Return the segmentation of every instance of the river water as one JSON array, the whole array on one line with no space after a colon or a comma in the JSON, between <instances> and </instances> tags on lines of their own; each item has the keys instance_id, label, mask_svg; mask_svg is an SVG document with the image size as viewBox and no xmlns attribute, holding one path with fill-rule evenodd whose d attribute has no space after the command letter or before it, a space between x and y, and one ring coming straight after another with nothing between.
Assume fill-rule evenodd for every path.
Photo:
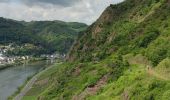
<instances>
[{"instance_id":1,"label":"river water","mask_svg":"<svg viewBox=\"0 0 170 100\"><path fill-rule=\"evenodd\" d=\"M17 92L18 87L23 85L24 83L28 78L29 77L37 73L38 72L39 72L45 68L51 65L51 61L37 61L39 62L30 63L26 63L26 64L14 67L10 67L2 70L0 70L0 100L7 100L8 97L12 95L16 90Z\"/></svg>"}]
</instances>

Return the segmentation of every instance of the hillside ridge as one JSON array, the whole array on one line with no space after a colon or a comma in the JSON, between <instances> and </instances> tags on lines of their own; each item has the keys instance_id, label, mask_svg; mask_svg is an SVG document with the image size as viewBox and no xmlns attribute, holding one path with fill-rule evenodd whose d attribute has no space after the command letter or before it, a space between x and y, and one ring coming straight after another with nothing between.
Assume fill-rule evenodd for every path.
<instances>
[{"instance_id":1,"label":"hillside ridge","mask_svg":"<svg viewBox=\"0 0 170 100\"><path fill-rule=\"evenodd\" d=\"M86 24L82 23L74 22L54 21L32 21L30 22L18 21L10 19L6 19L1 17L0 20L0 43L3 45L8 45L12 44L14 46L15 50L13 51L9 51L9 54L12 55L28 55L26 54L32 55L48 54L49 52L49 54L57 52L61 54L66 54L70 48L70 47L74 41L77 37L80 32L85 30L87 26ZM21 50L23 49L16 47L19 46L25 48L27 49ZM26 46L29 45L29 47ZM18 52L20 53L15 53Z\"/></svg>"},{"instance_id":2,"label":"hillside ridge","mask_svg":"<svg viewBox=\"0 0 170 100\"><path fill-rule=\"evenodd\" d=\"M119 4L111 5L104 11L97 21L90 26L84 31L83 35L79 36L77 40L74 44L69 53L67 57L67 61L60 65L56 65L41 75L35 83L30 91L26 94L24 98L31 98L43 100L49 100L53 99L58 100L169 100L170 94L170 85L169 81L170 73L169 75L170 67L170 0L126 0ZM45 80L46 78L49 82L42 84L38 87L38 82ZM40 87L44 87L43 89Z\"/></svg>"}]
</instances>

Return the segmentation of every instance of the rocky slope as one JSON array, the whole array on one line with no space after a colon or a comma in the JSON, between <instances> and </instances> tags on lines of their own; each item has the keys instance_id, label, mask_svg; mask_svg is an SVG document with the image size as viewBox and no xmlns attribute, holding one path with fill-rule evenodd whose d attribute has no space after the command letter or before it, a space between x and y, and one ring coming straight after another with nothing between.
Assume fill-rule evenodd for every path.
<instances>
[{"instance_id":1,"label":"rocky slope","mask_svg":"<svg viewBox=\"0 0 170 100\"><path fill-rule=\"evenodd\" d=\"M168 100L170 96L170 80L168 72L170 71L169 59L170 55L170 41L169 43L170 35L170 0L127 0L119 4L114 5L110 5L103 13L97 21L88 28L84 35L79 37L76 43L75 43L67 57L67 62L60 65L56 65L51 69L42 74L41 76L34 85L32 89L28 92L24 98L28 98L44 100L114 100Z\"/></svg>"}]
</instances>

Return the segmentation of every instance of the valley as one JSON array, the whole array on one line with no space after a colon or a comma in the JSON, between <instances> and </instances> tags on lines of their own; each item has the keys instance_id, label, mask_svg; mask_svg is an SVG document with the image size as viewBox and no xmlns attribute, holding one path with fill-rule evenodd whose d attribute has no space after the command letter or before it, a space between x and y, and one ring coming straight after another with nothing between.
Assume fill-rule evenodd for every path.
<instances>
[{"instance_id":1,"label":"valley","mask_svg":"<svg viewBox=\"0 0 170 100\"><path fill-rule=\"evenodd\" d=\"M78 38L66 57L66 62L60 65L56 65L52 68L43 73L37 80L33 86L26 94L23 98L23 100L29 100L27 99L36 100L36 99L43 100L112 100L169 100L170 94L169 74L170 68L170 62L169 58L170 50L169 40L170 34L170 27L169 29L170 21L170 7L169 0L126 0L119 4L111 4L102 14L96 22L89 26L82 36Z\"/></svg>"},{"instance_id":2,"label":"valley","mask_svg":"<svg viewBox=\"0 0 170 100\"><path fill-rule=\"evenodd\" d=\"M26 81L28 81L36 74L42 71L53 64L55 62L62 62L71 46L76 38L78 37L79 33L80 32L85 30L87 26L86 24L75 22L52 21L34 21L28 22L22 21L18 21L10 19L2 18L1 16L0 21L0 100L5 100L13 98L23 87L24 83L26 84Z\"/></svg>"},{"instance_id":3,"label":"valley","mask_svg":"<svg viewBox=\"0 0 170 100\"><path fill-rule=\"evenodd\" d=\"M30 55L34 57L50 57L62 58L62 60L53 60L58 62L54 63L43 71L31 78L26 85L21 88L17 93L8 99L23 100L170 100L170 0L125 0L115 4L111 4L107 7L96 21L89 26L81 23L56 21L41 21L25 22L19 21L15 22L7 19L5 21L6 23L10 22L11 23L4 26L1 22L0 27L6 34L0 34L0 43L4 44L12 44L15 49L7 51L7 55L16 56L25 56ZM9 31L15 32L16 37L12 34ZM90 8L91 6L87 4L86 6ZM21 30L17 27L22 27ZM15 68L14 66L9 68Z\"/></svg>"}]
</instances>

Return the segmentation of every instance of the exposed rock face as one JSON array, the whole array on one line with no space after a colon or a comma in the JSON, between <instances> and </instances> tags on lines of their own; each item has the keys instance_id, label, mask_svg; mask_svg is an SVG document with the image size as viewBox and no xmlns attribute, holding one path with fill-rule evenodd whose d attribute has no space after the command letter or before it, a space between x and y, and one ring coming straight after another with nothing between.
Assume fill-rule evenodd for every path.
<instances>
[{"instance_id":1,"label":"exposed rock face","mask_svg":"<svg viewBox=\"0 0 170 100\"><path fill-rule=\"evenodd\" d=\"M126 0L126 1L120 4L116 5L111 5L108 7L106 9L102 14L97 20L97 21L90 26L86 31L84 35L79 38L73 46L69 53L67 57L67 61L73 61L77 60L82 61L92 61L95 59L102 59L104 54L105 55L109 55L117 50L118 50L119 47L124 45L130 41L131 41L141 36L145 33L145 28L147 24L151 24L146 20L150 20L150 18L154 16L158 16L160 14L156 14L161 8L162 7L168 4L169 4L170 0L155 0L151 1L143 0ZM147 8L149 10L144 11L143 8ZM118 38L123 38L124 36L124 40L122 40Z\"/></svg>"},{"instance_id":2,"label":"exposed rock face","mask_svg":"<svg viewBox=\"0 0 170 100\"><path fill-rule=\"evenodd\" d=\"M115 9L112 8L112 6L109 6L102 14L97 20L97 21L90 26L82 37L78 39L71 49L69 54L68 54L66 58L68 61L72 61L76 60L78 56L74 55L75 54L71 52L75 51L76 52L81 51L85 52L91 50L91 49L96 47L96 44L95 39L96 41L99 37L99 35L103 30L105 25L111 23L112 23L112 22L115 17L115 15L118 15ZM82 39L88 38L86 37L88 37L93 40L94 40L94 42L92 41L94 43L89 43L92 45L90 46L88 42ZM112 41L110 40L114 37L110 37L109 41ZM83 42L85 43L82 43ZM82 45L84 46L81 46Z\"/></svg>"}]
</instances>

